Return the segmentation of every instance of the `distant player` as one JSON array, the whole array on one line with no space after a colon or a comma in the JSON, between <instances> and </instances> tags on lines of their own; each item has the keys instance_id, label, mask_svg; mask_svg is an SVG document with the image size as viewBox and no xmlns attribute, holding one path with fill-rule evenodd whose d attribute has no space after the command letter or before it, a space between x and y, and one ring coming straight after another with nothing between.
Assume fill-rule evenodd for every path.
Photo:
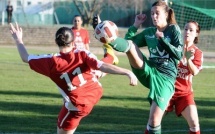
<instances>
[{"instance_id":1,"label":"distant player","mask_svg":"<svg viewBox=\"0 0 215 134\"><path fill-rule=\"evenodd\" d=\"M83 21L81 16L79 15L75 15L73 19L73 25L72 30L74 34L74 44L77 49L84 49L89 50L89 45L90 41L89 32L87 31L88 30L82 27Z\"/></svg>"},{"instance_id":2,"label":"distant player","mask_svg":"<svg viewBox=\"0 0 215 134\"><path fill-rule=\"evenodd\" d=\"M195 104L193 91L192 84L192 80L193 76L197 75L202 68L203 60L203 55L202 51L195 45L199 42L200 27L197 22L193 21L190 21L185 25L184 30L184 44L185 42L183 58L180 61L178 65L178 74L176 79L175 88L175 92L171 100L167 109L167 112L171 112L174 109L177 116L181 116L181 115L186 119L190 129L188 134L200 134L200 130L199 121L196 104Z\"/></svg>"},{"instance_id":3,"label":"distant player","mask_svg":"<svg viewBox=\"0 0 215 134\"><path fill-rule=\"evenodd\" d=\"M15 40L18 51L23 62L28 63L31 69L38 73L39 73L48 77L58 86L59 90L62 95L64 99L64 103L58 117L57 134L73 134L78 126L81 119L86 116L90 113L94 106L100 99L102 95L103 90L98 80L92 72L92 70L98 70L103 71L107 73L114 74L125 75L129 77L130 81L130 85L137 85L137 79L133 73L129 70L125 69L109 64L103 62L97 59L93 54L86 50L79 50L74 48L74 37L73 33L70 28L64 27L60 28L56 33L55 37L55 41L59 48L59 53L53 54L40 55L36 55L28 54L23 42L22 37L22 29L16 24L15 28L11 23L11 29L10 29L12 36Z\"/></svg>"}]
</instances>

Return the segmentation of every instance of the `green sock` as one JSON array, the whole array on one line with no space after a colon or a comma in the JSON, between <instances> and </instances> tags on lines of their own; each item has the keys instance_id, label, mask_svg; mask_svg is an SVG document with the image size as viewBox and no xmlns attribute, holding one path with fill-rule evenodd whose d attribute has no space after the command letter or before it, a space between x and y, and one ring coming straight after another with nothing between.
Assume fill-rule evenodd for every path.
<instances>
[{"instance_id":1,"label":"green sock","mask_svg":"<svg viewBox=\"0 0 215 134\"><path fill-rule=\"evenodd\" d=\"M108 44L115 50L121 52L126 52L130 49L130 45L127 40L123 38L117 37L116 40L115 40L112 42Z\"/></svg>"},{"instance_id":2,"label":"green sock","mask_svg":"<svg viewBox=\"0 0 215 134\"><path fill-rule=\"evenodd\" d=\"M149 134L161 134L161 125L155 127L149 126L150 127L149 132Z\"/></svg>"}]
</instances>

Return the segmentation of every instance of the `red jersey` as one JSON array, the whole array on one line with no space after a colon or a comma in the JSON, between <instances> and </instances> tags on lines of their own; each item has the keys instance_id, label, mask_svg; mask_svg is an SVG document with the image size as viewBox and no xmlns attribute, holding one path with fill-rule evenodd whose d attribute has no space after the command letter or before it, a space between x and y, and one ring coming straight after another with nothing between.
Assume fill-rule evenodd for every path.
<instances>
[{"instance_id":1,"label":"red jersey","mask_svg":"<svg viewBox=\"0 0 215 134\"><path fill-rule=\"evenodd\" d=\"M191 93L192 93L192 78L193 76L189 70L187 65L187 61L185 57L183 57L179 63L178 66L178 72L175 84L175 92L174 97L186 96L187 95ZM200 70L202 69L203 59L203 54L201 50L197 47L194 45L191 46L187 49L189 50L194 49L195 51L194 55L194 59L192 59L192 61L196 67Z\"/></svg>"},{"instance_id":2,"label":"red jersey","mask_svg":"<svg viewBox=\"0 0 215 134\"><path fill-rule=\"evenodd\" d=\"M78 30L73 27L72 26L72 30L74 34L74 38L75 36L74 41L75 47L78 49L85 49L85 45L90 43L90 40L88 31L86 29L82 28L79 30Z\"/></svg>"},{"instance_id":3,"label":"red jersey","mask_svg":"<svg viewBox=\"0 0 215 134\"><path fill-rule=\"evenodd\" d=\"M53 54L45 55L29 55L28 59L30 67L33 70L48 77L58 86L61 93L64 98L65 102L65 107L70 110L78 110L85 105L93 105L98 102L102 95L102 89L101 85L94 74L91 70L97 70L102 65L102 61L97 60L96 56L88 51L81 51L74 48L72 51L66 54L62 53Z\"/></svg>"}]
</instances>

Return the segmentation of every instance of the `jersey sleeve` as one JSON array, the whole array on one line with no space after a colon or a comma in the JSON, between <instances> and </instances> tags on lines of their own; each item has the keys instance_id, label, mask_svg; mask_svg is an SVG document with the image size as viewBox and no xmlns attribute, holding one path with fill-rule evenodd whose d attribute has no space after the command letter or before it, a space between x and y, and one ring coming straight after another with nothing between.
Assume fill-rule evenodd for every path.
<instances>
[{"instance_id":1,"label":"jersey sleeve","mask_svg":"<svg viewBox=\"0 0 215 134\"><path fill-rule=\"evenodd\" d=\"M183 44L182 39L181 32L180 28L176 25L172 25L171 28L172 26L172 31L171 29L172 34L171 38L171 42L167 41L170 39L163 37L160 39L159 40L160 43L168 53L174 57L179 60L182 58L183 52Z\"/></svg>"},{"instance_id":2,"label":"jersey sleeve","mask_svg":"<svg viewBox=\"0 0 215 134\"><path fill-rule=\"evenodd\" d=\"M84 58L86 63L91 69L95 70L99 70L99 69L103 63L103 61L98 60L96 56L88 51L85 50L85 54Z\"/></svg>"},{"instance_id":3,"label":"jersey sleeve","mask_svg":"<svg viewBox=\"0 0 215 134\"><path fill-rule=\"evenodd\" d=\"M131 26L128 30L125 36L125 39L128 40L132 40L138 47L142 47L147 46L147 45L145 40L144 31L140 32L142 33L136 34L137 30L137 28L133 26Z\"/></svg>"},{"instance_id":4,"label":"jersey sleeve","mask_svg":"<svg viewBox=\"0 0 215 134\"><path fill-rule=\"evenodd\" d=\"M194 59L192 61L196 67L200 70L202 69L203 59L203 52L201 50L197 49L195 50Z\"/></svg>"},{"instance_id":5,"label":"jersey sleeve","mask_svg":"<svg viewBox=\"0 0 215 134\"><path fill-rule=\"evenodd\" d=\"M50 76L50 67L52 63L51 64L51 59L52 55L29 55L28 60L29 65L31 69L38 73L39 73L48 77Z\"/></svg>"}]
</instances>

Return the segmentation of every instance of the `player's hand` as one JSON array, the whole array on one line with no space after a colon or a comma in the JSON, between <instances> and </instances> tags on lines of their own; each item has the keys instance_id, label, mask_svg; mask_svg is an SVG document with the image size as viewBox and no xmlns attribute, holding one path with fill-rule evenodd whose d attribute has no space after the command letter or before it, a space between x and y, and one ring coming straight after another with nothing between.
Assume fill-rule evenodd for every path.
<instances>
[{"instance_id":1,"label":"player's hand","mask_svg":"<svg viewBox=\"0 0 215 134\"><path fill-rule=\"evenodd\" d=\"M189 49L185 49L185 56L187 60L191 60L194 59L194 55L195 51L194 49L188 50Z\"/></svg>"},{"instance_id":2,"label":"player's hand","mask_svg":"<svg viewBox=\"0 0 215 134\"><path fill-rule=\"evenodd\" d=\"M94 29L95 29L97 25L101 22L101 20L99 16L100 15L95 15L93 18L93 20L92 25Z\"/></svg>"},{"instance_id":3,"label":"player's hand","mask_svg":"<svg viewBox=\"0 0 215 134\"><path fill-rule=\"evenodd\" d=\"M162 32L157 29L156 33L155 34L156 38L159 39L163 37L164 37L164 36L163 32Z\"/></svg>"},{"instance_id":4,"label":"player's hand","mask_svg":"<svg viewBox=\"0 0 215 134\"><path fill-rule=\"evenodd\" d=\"M128 74L128 76L130 79L130 85L132 86L136 86L138 82L138 80L136 76L131 72Z\"/></svg>"},{"instance_id":5,"label":"player's hand","mask_svg":"<svg viewBox=\"0 0 215 134\"><path fill-rule=\"evenodd\" d=\"M16 22L14 27L12 23L10 23L10 31L12 35L12 36L16 42L22 42L23 32L22 33L22 28L18 26L18 25Z\"/></svg>"},{"instance_id":6,"label":"player's hand","mask_svg":"<svg viewBox=\"0 0 215 134\"><path fill-rule=\"evenodd\" d=\"M146 15L141 13L141 14L136 15L134 24L133 25L137 28L139 28L142 23L146 20L147 16Z\"/></svg>"}]
</instances>

